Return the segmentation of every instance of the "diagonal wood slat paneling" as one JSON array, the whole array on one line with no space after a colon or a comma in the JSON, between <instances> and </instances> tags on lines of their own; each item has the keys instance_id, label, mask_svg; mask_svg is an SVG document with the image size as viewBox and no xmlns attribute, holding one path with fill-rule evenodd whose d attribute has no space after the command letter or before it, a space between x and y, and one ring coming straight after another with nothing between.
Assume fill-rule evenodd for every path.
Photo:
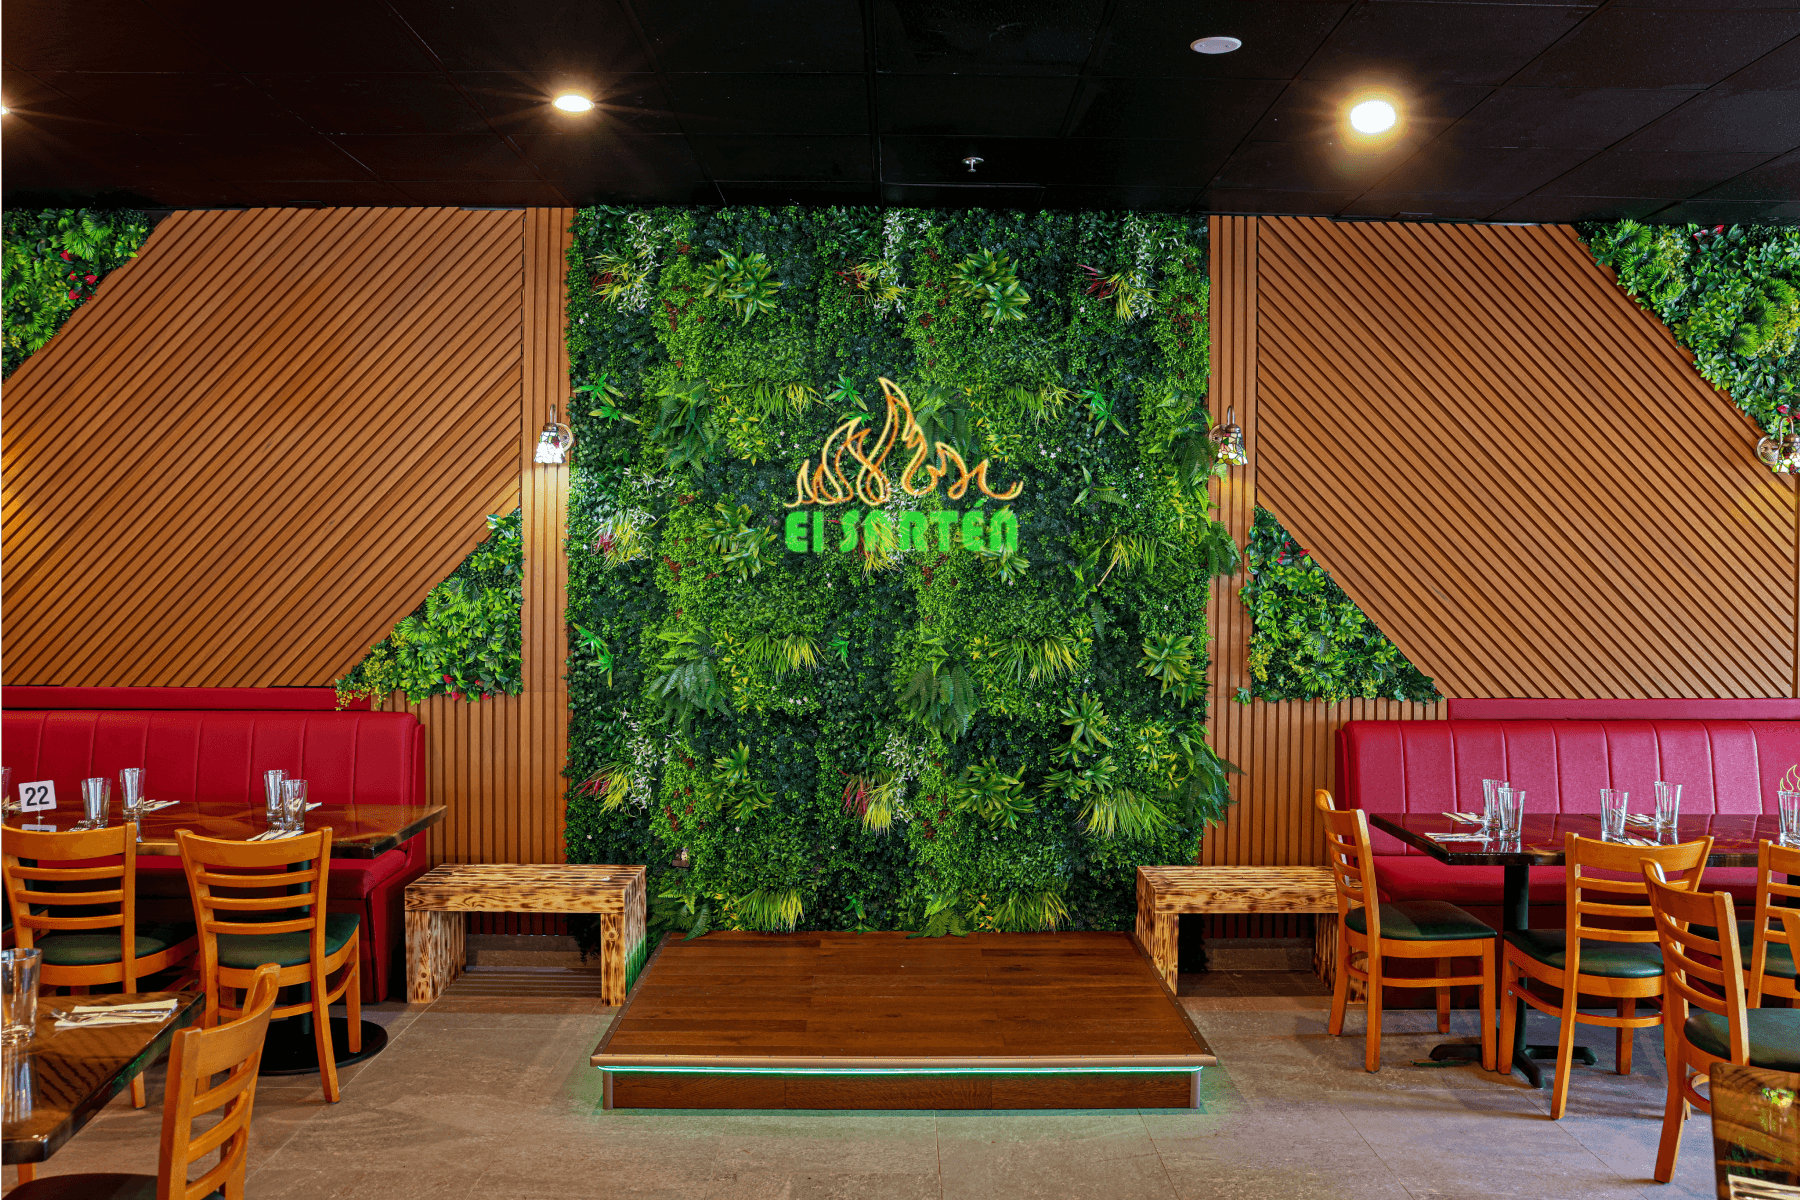
<instances>
[{"instance_id":1,"label":"diagonal wood slat paneling","mask_svg":"<svg viewBox=\"0 0 1800 1200\"><path fill-rule=\"evenodd\" d=\"M1565 227L1427 225L1261 217L1256 228L1255 490L1355 601L1448 695L1546 697L1779 696L1793 694L1796 638L1795 490L1754 462L1752 422L1702 380L1657 318L1635 307Z\"/></svg>"},{"instance_id":2,"label":"diagonal wood slat paneling","mask_svg":"<svg viewBox=\"0 0 1800 1200\"><path fill-rule=\"evenodd\" d=\"M343 673L462 559L485 532L483 516L518 504L526 409L541 410L543 363L526 362L526 214L439 209L328 209L177 213L160 224L139 255L7 382L1 553L5 559L6 683L84 685L241 686L320 685Z\"/></svg>"}]
</instances>

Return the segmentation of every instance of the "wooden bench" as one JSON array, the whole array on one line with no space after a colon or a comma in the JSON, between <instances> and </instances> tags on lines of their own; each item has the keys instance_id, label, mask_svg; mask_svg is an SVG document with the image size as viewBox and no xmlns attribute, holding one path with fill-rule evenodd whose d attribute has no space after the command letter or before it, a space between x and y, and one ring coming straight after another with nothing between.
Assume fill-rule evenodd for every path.
<instances>
[{"instance_id":1,"label":"wooden bench","mask_svg":"<svg viewBox=\"0 0 1800 1200\"><path fill-rule=\"evenodd\" d=\"M602 1001L609 1005L621 1005L646 956L646 870L645 866L581 865L441 864L405 887L406 947L409 1003L431 1003L465 969L465 912L540 912L597 914L601 924Z\"/></svg>"},{"instance_id":2,"label":"wooden bench","mask_svg":"<svg viewBox=\"0 0 1800 1200\"><path fill-rule=\"evenodd\" d=\"M1329 868L1322 866L1257 867L1231 866L1139 866L1137 873L1137 938L1171 989L1176 987L1178 969L1177 928L1180 914L1239 913L1293 913L1332 914L1331 928L1334 933L1337 899ZM1336 964L1322 961L1318 948L1326 939L1315 939L1315 966L1323 974L1334 970Z\"/></svg>"}]
</instances>

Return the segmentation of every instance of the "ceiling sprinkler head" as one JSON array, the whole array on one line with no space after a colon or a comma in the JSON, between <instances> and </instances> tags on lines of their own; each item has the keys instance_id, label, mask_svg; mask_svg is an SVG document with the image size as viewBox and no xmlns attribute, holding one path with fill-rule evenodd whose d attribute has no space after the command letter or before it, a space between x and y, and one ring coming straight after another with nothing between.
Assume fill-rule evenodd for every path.
<instances>
[{"instance_id":1,"label":"ceiling sprinkler head","mask_svg":"<svg viewBox=\"0 0 1800 1200\"><path fill-rule=\"evenodd\" d=\"M975 173L977 166L981 164L985 161L982 157L971 155L960 160L968 167L969 173Z\"/></svg>"}]
</instances>

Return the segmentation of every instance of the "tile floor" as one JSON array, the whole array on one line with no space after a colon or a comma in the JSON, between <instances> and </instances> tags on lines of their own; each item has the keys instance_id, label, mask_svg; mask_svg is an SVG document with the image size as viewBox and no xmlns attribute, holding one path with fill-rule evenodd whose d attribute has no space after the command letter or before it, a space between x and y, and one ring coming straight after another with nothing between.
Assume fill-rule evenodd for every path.
<instances>
[{"instance_id":1,"label":"tile floor","mask_svg":"<svg viewBox=\"0 0 1800 1200\"><path fill-rule=\"evenodd\" d=\"M612 1014L577 994L523 1005L477 974L432 1007L382 1006L373 1014L391 1033L387 1051L344 1072L344 1100L327 1107L310 1078L266 1080L258 1094L248 1191L253 1200L401 1200L500 1196L544 1200L591 1196L736 1200L771 1198L1154 1198L1176 1200L1635 1197L1689 1200L1713 1196L1709 1125L1702 1115L1690 1121L1677 1181L1664 1187L1649 1180L1664 1093L1659 1035L1640 1031L1634 1077L1611 1075L1611 1035L1580 1034L1600 1055L1600 1067L1578 1069L1566 1119L1547 1121L1545 1094L1469 1066L1415 1066L1438 1039L1430 1012L1387 1013L1384 1069L1373 1076L1362 1071L1362 1015L1354 1013L1342 1040L1325 1036L1326 999L1302 980L1272 981L1266 989L1291 994L1257 997L1253 979L1186 981L1187 1003L1224 1065L1204 1073L1202 1110L963 1113L604 1112L599 1077L585 1062ZM160 1102L135 1112L122 1097L59 1152L44 1171L154 1171ZM1458 1012L1452 1036L1473 1035L1472 1013ZM1534 1017L1533 1040L1553 1040L1550 1023Z\"/></svg>"}]
</instances>

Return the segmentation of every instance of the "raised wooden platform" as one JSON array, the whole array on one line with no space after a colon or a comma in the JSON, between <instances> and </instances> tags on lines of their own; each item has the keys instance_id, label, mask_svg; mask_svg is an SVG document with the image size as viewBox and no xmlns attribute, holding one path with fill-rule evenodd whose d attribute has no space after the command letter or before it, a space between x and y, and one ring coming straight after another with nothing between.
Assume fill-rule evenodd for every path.
<instances>
[{"instance_id":1,"label":"raised wooden platform","mask_svg":"<svg viewBox=\"0 0 1800 1200\"><path fill-rule=\"evenodd\" d=\"M1146 955L1125 933L977 934L962 938L909 938L903 933L781 935L716 933L691 941L663 940L591 1061L606 1077L605 1104L622 1108L881 1109L964 1109L1192 1107L1200 1069L1217 1061Z\"/></svg>"}]
</instances>

